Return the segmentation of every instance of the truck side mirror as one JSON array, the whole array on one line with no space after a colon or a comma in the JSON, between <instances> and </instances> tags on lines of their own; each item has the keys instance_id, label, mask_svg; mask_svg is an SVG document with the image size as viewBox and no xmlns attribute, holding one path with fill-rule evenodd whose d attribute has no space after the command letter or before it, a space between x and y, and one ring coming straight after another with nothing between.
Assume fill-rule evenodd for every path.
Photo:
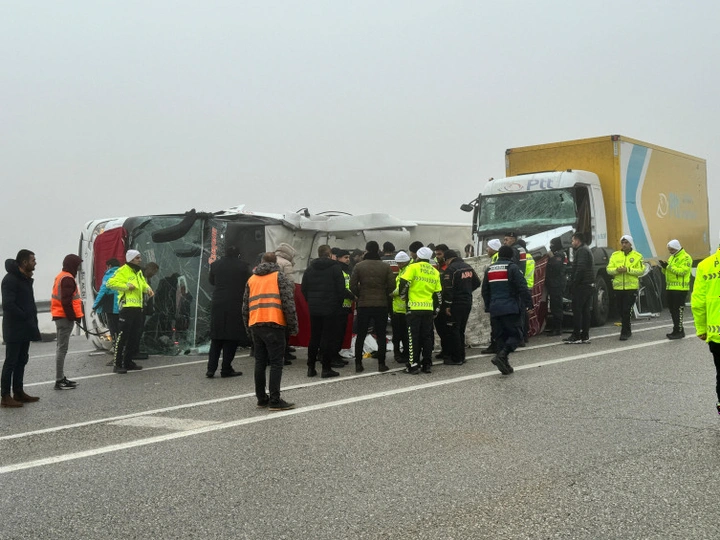
<instances>
[{"instance_id":1,"label":"truck side mirror","mask_svg":"<svg viewBox=\"0 0 720 540\"><path fill-rule=\"evenodd\" d=\"M469 204L462 204L460 208L461 210L465 212L469 212L473 211L475 207L473 205Z\"/></svg>"}]
</instances>

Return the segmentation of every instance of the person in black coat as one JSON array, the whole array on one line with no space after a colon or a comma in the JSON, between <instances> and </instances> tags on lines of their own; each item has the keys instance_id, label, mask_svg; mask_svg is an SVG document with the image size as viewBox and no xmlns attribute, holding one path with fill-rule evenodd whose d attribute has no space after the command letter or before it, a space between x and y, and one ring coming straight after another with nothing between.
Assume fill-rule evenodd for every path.
<instances>
[{"instance_id":1,"label":"person in black coat","mask_svg":"<svg viewBox=\"0 0 720 540\"><path fill-rule=\"evenodd\" d=\"M4 340L6 344L6 355L0 380L1 407L22 407L24 403L35 402L40 399L24 393L24 371L29 358L30 341L40 341L41 337L38 324L37 311L34 297L32 276L36 265L35 253L26 249L21 249L15 259L7 259L5 263L7 274L3 279L1 284L3 315L2 327ZM13 397L10 393L12 387Z\"/></svg>"},{"instance_id":2,"label":"person in black coat","mask_svg":"<svg viewBox=\"0 0 720 540\"><path fill-rule=\"evenodd\" d=\"M336 342L337 322L346 292L344 275L338 262L331 258L331 248L327 245L321 245L318 249L318 257L311 262L304 273L301 288L302 293L307 302L310 316L311 335L308 347L308 377L314 377L317 373L315 368L319 351L322 368L321 377L325 378L339 376L338 372L332 370L333 348Z\"/></svg>"},{"instance_id":3,"label":"person in black coat","mask_svg":"<svg viewBox=\"0 0 720 540\"><path fill-rule=\"evenodd\" d=\"M210 264L209 282L214 286L211 305L211 322L210 335L211 339L206 376L212 379L217 368L221 352L222 358L221 377L232 377L242 375L242 372L233 370L232 363L238 346L246 346L250 344L242 318L243 296L247 282L252 274L252 270L248 263L239 258L239 249L234 246L228 246L224 257Z\"/></svg>"},{"instance_id":4,"label":"person in black coat","mask_svg":"<svg viewBox=\"0 0 720 540\"><path fill-rule=\"evenodd\" d=\"M502 374L507 375L514 371L508 360L508 355L516 349L522 338L521 316L524 316L525 306L531 305L531 298L524 275L516 264L512 260L514 255L513 250L510 246L502 246L498 252L498 260L487 268L481 289L486 311L490 313L493 322L492 326L497 344L497 352L492 362L499 369Z\"/></svg>"},{"instance_id":5,"label":"person in black coat","mask_svg":"<svg viewBox=\"0 0 720 540\"><path fill-rule=\"evenodd\" d=\"M552 316L552 321L549 330L550 335L554 336L558 336L562 334L563 313L563 296L566 286L567 255L562 248L561 239L558 237L551 240L550 245L551 252L549 255L546 270L545 284L548 292L550 312Z\"/></svg>"},{"instance_id":6,"label":"person in black coat","mask_svg":"<svg viewBox=\"0 0 720 540\"><path fill-rule=\"evenodd\" d=\"M454 250L446 250L445 255L447 266L442 275L442 310L446 314L447 338L449 349L449 358L445 358L443 363L447 365L461 365L465 363L465 334L467 323L472 307L472 292L481 286L481 282L478 276L471 266L466 263Z\"/></svg>"},{"instance_id":7,"label":"person in black coat","mask_svg":"<svg viewBox=\"0 0 720 540\"><path fill-rule=\"evenodd\" d=\"M572 245L574 252L574 256L570 279L570 283L572 298L573 322L573 333L562 341L566 343L575 344L581 343L590 344L589 330L591 321L591 309L594 292L594 258L592 252L585 243L584 235L577 231L572 237Z\"/></svg>"}]
</instances>

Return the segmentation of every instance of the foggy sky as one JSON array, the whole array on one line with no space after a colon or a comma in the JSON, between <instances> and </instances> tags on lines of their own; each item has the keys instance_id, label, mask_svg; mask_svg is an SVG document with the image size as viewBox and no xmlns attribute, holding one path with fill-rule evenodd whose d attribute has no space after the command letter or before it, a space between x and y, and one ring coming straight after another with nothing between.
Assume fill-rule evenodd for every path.
<instances>
[{"instance_id":1,"label":"foggy sky","mask_svg":"<svg viewBox=\"0 0 720 540\"><path fill-rule=\"evenodd\" d=\"M216 1L47 1L0 1L0 53L3 67L0 83L0 258L13 258L20 247L37 252L36 298L46 299L65 254L77 252L81 226L92 218L217 210L244 203L249 210L283 213L307 206L311 211L386 212L405 219L469 222L459 205L474 198L489 177L503 177L505 148L618 133L707 159L711 204L718 201L718 39L719 1L612 1L490 2L478 1ZM720 220L711 217L710 242L716 245Z\"/></svg>"}]
</instances>

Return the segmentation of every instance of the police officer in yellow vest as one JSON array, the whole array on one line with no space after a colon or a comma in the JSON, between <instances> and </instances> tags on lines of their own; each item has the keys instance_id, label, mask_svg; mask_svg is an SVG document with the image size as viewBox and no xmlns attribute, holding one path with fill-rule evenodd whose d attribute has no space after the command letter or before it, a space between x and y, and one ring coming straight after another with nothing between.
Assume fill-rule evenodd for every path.
<instances>
[{"instance_id":1,"label":"police officer in yellow vest","mask_svg":"<svg viewBox=\"0 0 720 540\"><path fill-rule=\"evenodd\" d=\"M670 255L667 262L660 259L659 263L665 276L668 306L673 322L673 332L665 335L669 339L680 339L685 337L683 322L684 309L690 282L692 266L692 258L682 247L678 239L673 239L667 245Z\"/></svg>"},{"instance_id":2,"label":"police officer in yellow vest","mask_svg":"<svg viewBox=\"0 0 720 540\"><path fill-rule=\"evenodd\" d=\"M623 235L621 239L621 249L612 254L606 268L608 274L613 277L613 287L621 317L622 324L620 340L625 341L632 335L630 322L632 310L635 302L639 286L639 277L644 273L644 265L642 255L633 249L633 238L629 235Z\"/></svg>"},{"instance_id":3,"label":"police officer in yellow vest","mask_svg":"<svg viewBox=\"0 0 720 540\"><path fill-rule=\"evenodd\" d=\"M119 320L119 331L115 351L114 373L125 374L129 370L139 370L143 368L131 360L139 350L140 340L144 327L145 317L143 308L145 296L151 297L155 294L147 282L140 266L142 258L138 250L131 249L126 252L126 264L120 267L116 273L107 281L106 286L111 289L119 292L118 301L120 307Z\"/></svg>"},{"instance_id":4,"label":"police officer in yellow vest","mask_svg":"<svg viewBox=\"0 0 720 540\"><path fill-rule=\"evenodd\" d=\"M83 316L82 302L75 278L82 260L78 255L70 254L63 259L62 271L55 277L51 298L51 315L55 323L57 332L56 359L56 378L55 389L62 390L67 390L76 388L76 382L68 380L64 373L64 363L68 349L70 336L76 321L82 320Z\"/></svg>"},{"instance_id":5,"label":"police officer in yellow vest","mask_svg":"<svg viewBox=\"0 0 720 540\"><path fill-rule=\"evenodd\" d=\"M276 263L276 256L274 252L268 252L263 255L262 262L256 267L247 283L244 295L242 311L245 325L252 334L255 351L255 368L254 372L255 388L258 408L268 408L272 411L293 409L295 404L284 401L280 396L280 389L286 342L286 330L291 335L298 335L298 324L294 299L294 286ZM269 365L270 371L268 391L266 393L266 370Z\"/></svg>"},{"instance_id":6,"label":"police officer in yellow vest","mask_svg":"<svg viewBox=\"0 0 720 540\"><path fill-rule=\"evenodd\" d=\"M488 242L487 247L487 253L493 263L497 261L498 257L498 251L502 245L501 241L498 239L493 239Z\"/></svg>"},{"instance_id":7,"label":"police officer in yellow vest","mask_svg":"<svg viewBox=\"0 0 720 540\"><path fill-rule=\"evenodd\" d=\"M720 415L720 247L714 254L701 261L697 268L691 300L691 307L697 336L708 343L711 354L712 353L716 371L716 378L717 410Z\"/></svg>"},{"instance_id":8,"label":"police officer in yellow vest","mask_svg":"<svg viewBox=\"0 0 720 540\"><path fill-rule=\"evenodd\" d=\"M418 374L421 368L420 363L422 355L422 372L431 374L432 362L432 351L434 339L433 321L442 304L442 287L439 273L429 262L433 255L433 251L427 247L420 247L416 253L418 260L413 264L409 265L399 282L399 296L407 302L407 319L409 339L409 358L406 370L408 374Z\"/></svg>"},{"instance_id":9,"label":"police officer in yellow vest","mask_svg":"<svg viewBox=\"0 0 720 540\"><path fill-rule=\"evenodd\" d=\"M411 260L410 256L405 251L400 251L396 254L394 259L398 267L398 273L396 277L396 288L392 294L392 306L391 321L393 350L395 361L399 363L407 363L409 359L409 342L407 320L406 316L407 310L406 302L401 298L399 292L400 280L405 273Z\"/></svg>"}]
</instances>

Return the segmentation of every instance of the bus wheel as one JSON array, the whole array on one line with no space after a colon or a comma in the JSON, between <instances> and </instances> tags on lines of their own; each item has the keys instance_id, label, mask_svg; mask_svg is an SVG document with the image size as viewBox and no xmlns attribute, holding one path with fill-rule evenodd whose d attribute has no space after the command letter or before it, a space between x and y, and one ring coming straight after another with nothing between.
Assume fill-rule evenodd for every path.
<instances>
[{"instance_id":1,"label":"bus wheel","mask_svg":"<svg viewBox=\"0 0 720 540\"><path fill-rule=\"evenodd\" d=\"M603 326L608 319L610 307L610 293L607 281L601 275L596 278L595 287L595 291L593 297L591 320L592 326Z\"/></svg>"}]
</instances>

